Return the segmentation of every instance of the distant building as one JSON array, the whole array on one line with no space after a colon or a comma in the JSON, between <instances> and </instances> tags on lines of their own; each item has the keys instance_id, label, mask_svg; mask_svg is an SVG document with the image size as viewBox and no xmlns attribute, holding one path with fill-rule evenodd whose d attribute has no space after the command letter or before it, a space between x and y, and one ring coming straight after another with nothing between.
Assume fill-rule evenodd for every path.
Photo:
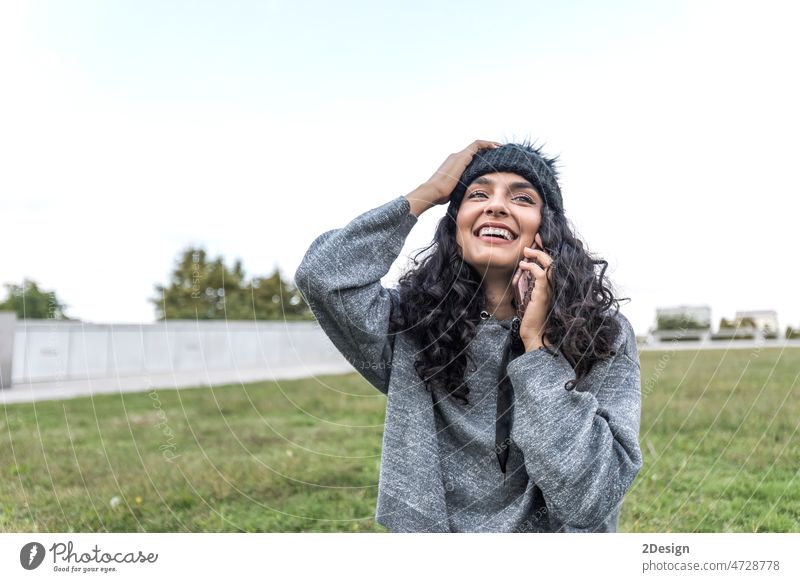
<instances>
[{"instance_id":1,"label":"distant building","mask_svg":"<svg viewBox=\"0 0 800 582\"><path fill-rule=\"evenodd\" d=\"M655 341L678 340L701 340L708 335L711 325L711 308L706 305L680 305L656 309L656 326L651 333Z\"/></svg>"},{"instance_id":2,"label":"distant building","mask_svg":"<svg viewBox=\"0 0 800 582\"><path fill-rule=\"evenodd\" d=\"M711 307L704 305L681 305L656 309L656 326L651 329L647 338L637 338L637 344L663 343L679 341L698 342L702 345L709 345L717 341L750 340L758 345L766 340L774 340L782 336L778 327L777 311L773 310L757 310L737 311L733 319L721 319L718 331L714 332L711 328ZM792 337L800 337L799 329Z\"/></svg>"},{"instance_id":3,"label":"distant building","mask_svg":"<svg viewBox=\"0 0 800 582\"><path fill-rule=\"evenodd\" d=\"M777 312L774 310L751 310L749 311L738 311L736 312L734 324L738 325L743 319L748 318L754 321L756 329L763 331L778 332L778 325Z\"/></svg>"},{"instance_id":4,"label":"distant building","mask_svg":"<svg viewBox=\"0 0 800 582\"><path fill-rule=\"evenodd\" d=\"M711 323L711 307L703 305L698 306L682 305L665 308L657 308L656 313L657 321L663 317L684 317L695 321L703 327L710 327Z\"/></svg>"}]
</instances>

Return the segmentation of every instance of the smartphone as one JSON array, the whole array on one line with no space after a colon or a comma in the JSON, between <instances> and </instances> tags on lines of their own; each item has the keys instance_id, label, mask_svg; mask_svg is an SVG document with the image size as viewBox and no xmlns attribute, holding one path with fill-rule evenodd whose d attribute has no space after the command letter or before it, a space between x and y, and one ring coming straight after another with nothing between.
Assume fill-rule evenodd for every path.
<instances>
[{"instance_id":1,"label":"smartphone","mask_svg":"<svg viewBox=\"0 0 800 582\"><path fill-rule=\"evenodd\" d=\"M518 267L517 273L515 274L514 279L516 282L514 286L515 300L517 307L517 316L521 319L523 317L532 293L535 283L530 272ZM526 258L526 261L531 262L531 260Z\"/></svg>"},{"instance_id":2,"label":"smartphone","mask_svg":"<svg viewBox=\"0 0 800 582\"><path fill-rule=\"evenodd\" d=\"M532 294L535 284L535 280L531 272L518 268L512 280L512 285L514 286L515 302L517 306L517 316L522 319ZM542 214L542 221L538 232L541 238L545 248L540 247L535 240L531 241L531 248L543 250L548 253L546 248L548 244L549 234L553 227L551 214L544 208ZM522 260L529 262L536 262L526 257Z\"/></svg>"},{"instance_id":3,"label":"smartphone","mask_svg":"<svg viewBox=\"0 0 800 582\"><path fill-rule=\"evenodd\" d=\"M535 280L531 272L518 268L512 280L512 283L514 287L515 303L517 306L517 315L521 320L524 315L525 311L532 295L535 284ZM538 249L542 249L534 240L530 248ZM539 264L536 260L525 257L524 261Z\"/></svg>"}]
</instances>

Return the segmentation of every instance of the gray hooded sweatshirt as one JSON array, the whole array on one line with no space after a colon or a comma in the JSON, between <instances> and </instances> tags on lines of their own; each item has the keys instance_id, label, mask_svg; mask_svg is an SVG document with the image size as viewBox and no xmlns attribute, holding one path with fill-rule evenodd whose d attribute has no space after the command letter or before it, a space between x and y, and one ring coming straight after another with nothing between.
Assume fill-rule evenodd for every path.
<instances>
[{"instance_id":1,"label":"gray hooded sweatshirt","mask_svg":"<svg viewBox=\"0 0 800 582\"><path fill-rule=\"evenodd\" d=\"M639 437L641 395L639 361L634 331L622 313L615 313L622 330L613 347L616 353L607 361L597 362L581 385L583 392L563 388L576 374L563 355L534 349L511 360L506 369L513 388L513 419L505 477L499 470L495 442L495 420L498 377L511 320L483 319L468 350L477 366L466 370L469 406L444 398L436 403L414 368L418 348L402 333L388 334L392 295L399 301L398 290L384 288L380 282L397 258L416 220L404 195L355 217L347 226L322 233L311 244L295 274L295 281L327 336L355 369L387 398L376 515L376 521L393 532L616 532L622 500L642 465Z\"/></svg>"}]
</instances>

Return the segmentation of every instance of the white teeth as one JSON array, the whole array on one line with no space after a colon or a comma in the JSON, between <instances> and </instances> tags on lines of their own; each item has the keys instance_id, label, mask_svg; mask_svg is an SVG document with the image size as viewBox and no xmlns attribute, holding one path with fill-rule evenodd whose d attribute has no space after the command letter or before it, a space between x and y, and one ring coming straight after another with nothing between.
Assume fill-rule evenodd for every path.
<instances>
[{"instance_id":1,"label":"white teeth","mask_svg":"<svg viewBox=\"0 0 800 582\"><path fill-rule=\"evenodd\" d=\"M485 227L480 229L478 236L491 235L499 235L510 241L514 239L514 237L511 232L507 230L502 228L490 227Z\"/></svg>"}]
</instances>

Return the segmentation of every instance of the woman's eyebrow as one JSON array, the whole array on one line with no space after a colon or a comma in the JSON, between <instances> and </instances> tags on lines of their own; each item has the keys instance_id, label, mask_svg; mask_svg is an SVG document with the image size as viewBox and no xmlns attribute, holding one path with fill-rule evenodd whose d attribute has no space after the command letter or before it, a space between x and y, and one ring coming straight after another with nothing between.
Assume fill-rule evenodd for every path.
<instances>
[{"instance_id":1,"label":"woman's eyebrow","mask_svg":"<svg viewBox=\"0 0 800 582\"><path fill-rule=\"evenodd\" d=\"M510 183L511 189L531 189L535 190L535 187L530 183L526 181L518 181ZM488 178L483 176L476 178L473 182L473 184L494 185L494 181Z\"/></svg>"}]
</instances>

